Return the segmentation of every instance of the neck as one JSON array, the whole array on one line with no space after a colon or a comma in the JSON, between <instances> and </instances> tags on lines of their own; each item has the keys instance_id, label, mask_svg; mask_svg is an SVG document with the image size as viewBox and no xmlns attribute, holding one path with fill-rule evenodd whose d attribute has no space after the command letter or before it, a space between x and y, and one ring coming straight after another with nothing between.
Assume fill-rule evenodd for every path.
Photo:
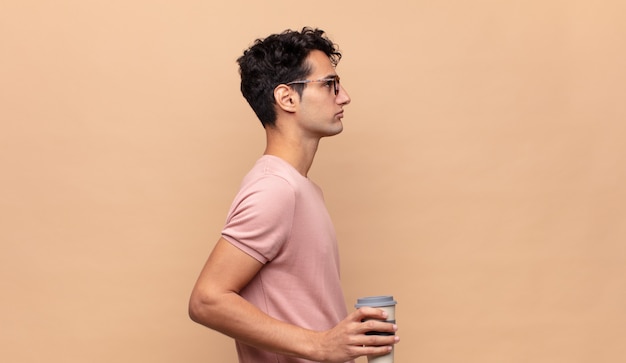
<instances>
[{"instance_id":1,"label":"neck","mask_svg":"<svg viewBox=\"0 0 626 363\"><path fill-rule=\"evenodd\" d=\"M319 139L310 140L306 141L298 138L291 138L279 132L274 132L268 129L267 133L267 145L264 154L278 157L284 160L293 166L301 174L306 177L312 165L319 143Z\"/></svg>"}]
</instances>

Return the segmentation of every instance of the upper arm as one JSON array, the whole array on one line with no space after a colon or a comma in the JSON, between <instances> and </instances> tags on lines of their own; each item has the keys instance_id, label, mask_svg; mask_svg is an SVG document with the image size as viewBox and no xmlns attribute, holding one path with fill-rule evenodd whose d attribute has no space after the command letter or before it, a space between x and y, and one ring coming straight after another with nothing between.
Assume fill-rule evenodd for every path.
<instances>
[{"instance_id":1,"label":"upper arm","mask_svg":"<svg viewBox=\"0 0 626 363\"><path fill-rule=\"evenodd\" d=\"M257 260L233 245L222 237L218 241L205 264L196 283L192 293L192 299L197 298L201 299L204 303L217 298L222 294L233 293L239 293L254 277L261 268L263 264Z\"/></svg>"}]
</instances>

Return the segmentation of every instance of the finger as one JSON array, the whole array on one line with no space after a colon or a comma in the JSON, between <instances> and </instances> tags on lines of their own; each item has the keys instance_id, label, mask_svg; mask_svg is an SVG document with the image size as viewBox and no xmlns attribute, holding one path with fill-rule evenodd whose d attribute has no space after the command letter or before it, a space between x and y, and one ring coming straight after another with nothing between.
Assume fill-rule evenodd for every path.
<instances>
[{"instance_id":1,"label":"finger","mask_svg":"<svg viewBox=\"0 0 626 363\"><path fill-rule=\"evenodd\" d=\"M375 336L371 335L369 336L365 336L362 340L363 346L368 347L391 347L397 343L398 343L400 338L396 336Z\"/></svg>"},{"instance_id":2,"label":"finger","mask_svg":"<svg viewBox=\"0 0 626 363\"><path fill-rule=\"evenodd\" d=\"M362 346L354 347L354 350L357 356L365 356L363 355L371 356L375 356L387 354L392 351L393 347L392 345L364 345Z\"/></svg>"},{"instance_id":3,"label":"finger","mask_svg":"<svg viewBox=\"0 0 626 363\"><path fill-rule=\"evenodd\" d=\"M355 318L360 321L367 319L376 319L383 320L387 319L388 315L384 310L376 308L370 307L361 307L354 312Z\"/></svg>"},{"instance_id":4,"label":"finger","mask_svg":"<svg viewBox=\"0 0 626 363\"><path fill-rule=\"evenodd\" d=\"M375 349L376 351L372 353L366 354L369 356L379 356L387 354L388 354L394 349L391 347L376 347Z\"/></svg>"}]
</instances>

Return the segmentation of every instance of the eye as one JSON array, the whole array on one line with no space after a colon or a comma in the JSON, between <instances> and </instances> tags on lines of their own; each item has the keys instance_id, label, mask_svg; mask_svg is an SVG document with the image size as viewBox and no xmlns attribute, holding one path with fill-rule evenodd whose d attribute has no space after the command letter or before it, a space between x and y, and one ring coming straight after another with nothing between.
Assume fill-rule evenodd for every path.
<instances>
[{"instance_id":1,"label":"eye","mask_svg":"<svg viewBox=\"0 0 626 363\"><path fill-rule=\"evenodd\" d=\"M334 80L332 79L328 80L327 79L325 83L324 84L325 86L330 88L334 83Z\"/></svg>"}]
</instances>

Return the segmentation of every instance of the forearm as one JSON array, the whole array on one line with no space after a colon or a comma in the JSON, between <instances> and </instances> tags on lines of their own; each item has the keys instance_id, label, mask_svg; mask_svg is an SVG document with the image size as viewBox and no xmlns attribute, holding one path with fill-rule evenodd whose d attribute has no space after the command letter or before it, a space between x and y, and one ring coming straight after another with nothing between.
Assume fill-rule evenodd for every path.
<instances>
[{"instance_id":1,"label":"forearm","mask_svg":"<svg viewBox=\"0 0 626 363\"><path fill-rule=\"evenodd\" d=\"M234 292L229 292L213 297L204 296L200 293L194 293L190 302L190 316L194 321L231 337L241 342L261 349L275 352L280 354L299 357L315 361L321 360L317 355L319 341L321 333L306 329L274 319L266 314Z\"/></svg>"}]
</instances>

